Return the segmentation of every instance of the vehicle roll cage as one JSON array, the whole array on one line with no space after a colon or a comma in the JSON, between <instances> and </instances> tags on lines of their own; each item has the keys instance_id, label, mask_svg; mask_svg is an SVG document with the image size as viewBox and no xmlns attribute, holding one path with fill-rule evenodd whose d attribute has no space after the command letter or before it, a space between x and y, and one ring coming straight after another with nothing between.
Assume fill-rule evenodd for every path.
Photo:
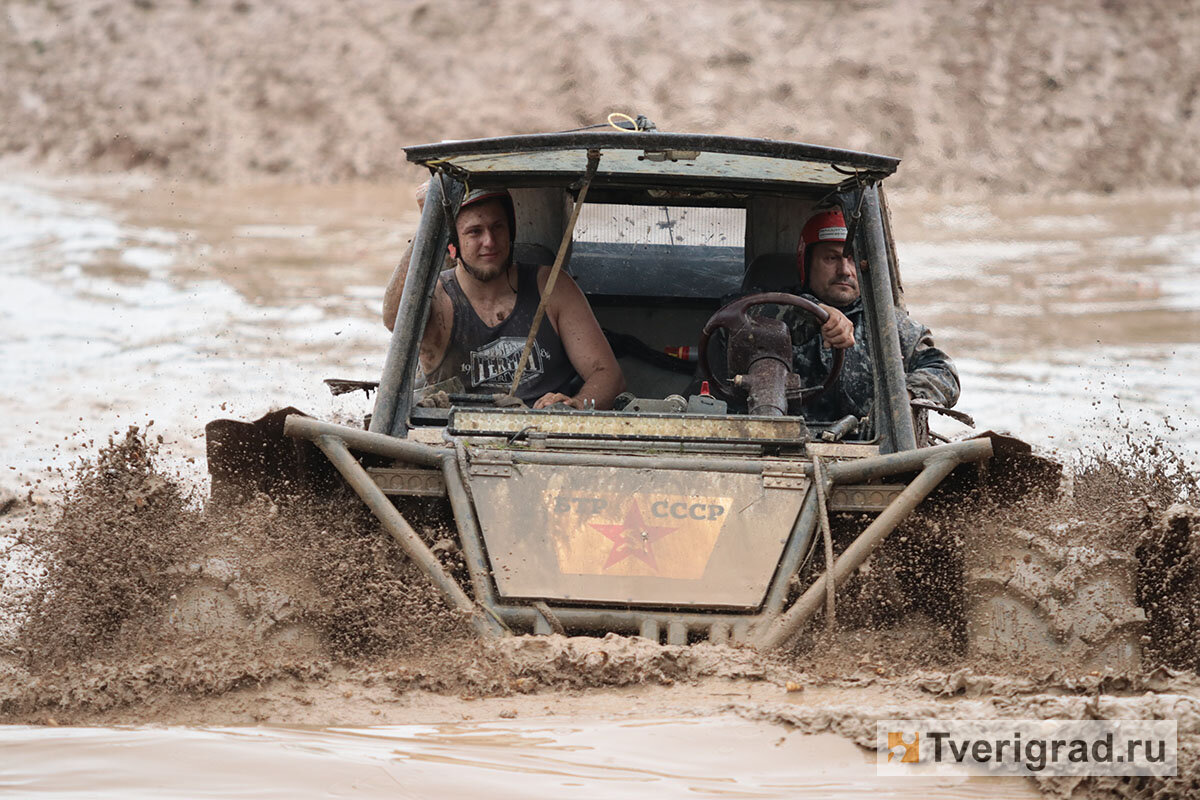
<instances>
[{"instance_id":1,"label":"vehicle roll cage","mask_svg":"<svg viewBox=\"0 0 1200 800\"><path fill-rule=\"evenodd\" d=\"M463 614L481 636L504 635L520 629L541 633L607 630L634 633L679 645L701 634L716 642L738 640L766 649L781 647L818 613L828 597L956 466L992 457L993 441L984 437L918 449L895 311L900 305L899 277L879 182L899 164L897 159L809 145L727 137L637 132L587 131L444 143L408 148L407 157L432 173L368 431L291 415L286 418L284 434L314 443L427 577L448 605ZM804 421L797 417L678 416L687 427L684 445L670 451L666 427L646 413L490 409L476 417L503 417L515 430L465 425L454 415L436 445L408 436L413 417L413 387L420 344L455 213L469 185L537 185L579 190L594 180L596 188L679 187L681 191L803 195L837 203L847 217L847 247L857 266L873 369L875 444L813 444L803 432ZM611 484L628 498L652 475L674 475L661 491L677 493L678 476L719 476L731 484L755 475L754 497L789 495L777 538L778 560L761 573L762 596L755 602L652 598L638 601L568 592L502 590L493 559L515 549L489 551L484 513L501 506L515 515L513 525L526 525L529 500L543 495L496 489L511 483L541 491L547 469L591 483L598 469L624 474ZM870 508L879 514L834 561L830 543L825 573L788 606L791 583L813 546L819 524L827 532L830 493L855 490L883 497ZM445 496L457 527L472 594L451 575L383 489L394 480L419 482L420 488L391 493ZM373 476L351 450L394 462ZM600 426L611 452L582 445L591 427ZM522 436L534 428L522 414L537 416L541 444ZM916 474L908 483L884 487L881 478ZM824 462L821 447L844 448ZM546 439L552 427L561 434L555 448ZM736 449L765 438L758 450ZM491 505L475 505L493 490ZM634 442L638 429L651 441ZM559 574L583 574L560 566Z\"/></svg>"},{"instance_id":2,"label":"vehicle roll cage","mask_svg":"<svg viewBox=\"0 0 1200 800\"><path fill-rule=\"evenodd\" d=\"M689 156L698 164L701 153L818 165L831 183L792 186L809 194L825 189L825 199L842 207L848 223L848 247L859 269L868 348L875 356L873 422L883 454L917 448L916 434L904 376L903 360L895 314L885 312L899 300L898 270L889 242L879 182L895 170L899 159L805 144L746 138L652 132L585 131L439 143L406 148L408 160L428 167L433 175L414 242L411 260L370 423L371 432L406 438L413 405L412 392L421 336L448 241L447 220L451 220L471 180L498 184L537 176L543 185L577 186L583 177L589 151L641 152L640 159L612 167L603 157L593 180L596 186L627 184L636 179L658 185L664 176L652 171L659 153ZM756 179L753 172L732 173L722 161L718 172L689 178L691 189L726 190L735 185L747 191L778 191L778 182ZM472 162L472 158L518 153L523 159L506 172L503 160ZM581 156L578 172L564 167L563 153ZM476 174L468 169L471 165L484 167ZM645 173L619 172L645 168ZM741 168L758 167L758 161Z\"/></svg>"}]
</instances>

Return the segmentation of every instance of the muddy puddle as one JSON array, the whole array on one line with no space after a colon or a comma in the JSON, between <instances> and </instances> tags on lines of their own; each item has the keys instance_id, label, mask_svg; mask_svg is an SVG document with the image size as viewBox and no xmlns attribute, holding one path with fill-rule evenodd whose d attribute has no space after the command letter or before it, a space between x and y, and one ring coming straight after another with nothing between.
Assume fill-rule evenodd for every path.
<instances>
[{"instance_id":1,"label":"muddy puddle","mask_svg":"<svg viewBox=\"0 0 1200 800\"><path fill-rule=\"evenodd\" d=\"M0 729L0 786L27 797L50 798L404 798L431 797L554 798L576 796L594 798L675 797L750 798L923 798L931 795L955 799L1040 797L1030 782L1019 778L877 778L872 755L838 735L797 733L727 715L700 719L644 719L620 721L594 719L506 721L357 728L46 728L12 727Z\"/></svg>"},{"instance_id":2,"label":"muddy puddle","mask_svg":"<svg viewBox=\"0 0 1200 800\"><path fill-rule=\"evenodd\" d=\"M901 197L893 201L900 261L910 313L928 324L955 359L962 376L963 392L959 405L984 425L1011 430L1025 439L1048 448L1069 451L1113 440L1125 424L1139 432L1158 430L1195 455L1200 453L1200 406L1196 401L1200 370L1200 197L1182 192L1174 196L1078 197L1053 201L1001 197L986 203L940 205Z\"/></svg>"},{"instance_id":3,"label":"muddy puddle","mask_svg":"<svg viewBox=\"0 0 1200 800\"><path fill-rule=\"evenodd\" d=\"M629 679L597 679L588 640L530 660L493 681L487 653L427 667L392 666L346 678L320 654L286 662L242 664L252 654L132 652L138 667L67 668L32 679L0 662L9 720L46 726L0 726L0 790L36 797L453 796L535 797L732 796L1025 797L1035 790L1027 783L878 783L865 751L827 720L801 730L792 722L717 713L736 695L747 702L779 701L793 677L807 687L795 697L819 710L829 701L868 709L902 694L913 703L971 694L995 697L981 713L1016 714L1012 695L1099 693L1106 685L1066 685L1029 675L1018 690L993 691L970 675L875 683L908 669L850 653L845 671L806 663L807 677L790 675L743 654L710 656L703 645L677 651L629 640L605 646L604 664L628 658ZM322 378L376 379L388 340L378 315L384 285L416 222L410 186L236 187L28 177L0 181L0 409L0 487L51 506L70 479L69 463L134 424L156 441L181 514L197 514L205 493L203 424L217 417L252 419L272 408L293 404L327 420L352 421L370 410L361 394L331 399ZM961 408L986 427L1013 431L1035 445L1064 455L1148 432L1195 458L1200 450L1200 197L1077 197L1049 201L997 198L982 204L950 204L904 195L891 197L908 306L958 363L964 381ZM0 526L0 611L12 608L37 580L39 567L14 526ZM306 557L319 586L334 586L326 551L311 536ZM375 587L386 584L387 557L362 549L355 565L376 564ZM322 613L345 629L344 607L322 607ZM1161 685L1190 696L1195 688L1173 679ZM935 426L951 436L965 429L943 420ZM699 703L701 680L720 683ZM652 703L637 695L648 685L659 691ZM1045 713L1096 713L1083 705ZM105 529L122 530L118 514Z\"/></svg>"}]
</instances>

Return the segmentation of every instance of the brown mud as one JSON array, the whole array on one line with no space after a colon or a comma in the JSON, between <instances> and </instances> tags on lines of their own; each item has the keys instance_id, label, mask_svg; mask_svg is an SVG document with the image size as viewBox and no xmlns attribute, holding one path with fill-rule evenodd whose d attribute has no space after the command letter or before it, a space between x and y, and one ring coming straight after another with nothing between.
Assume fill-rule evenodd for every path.
<instances>
[{"instance_id":1,"label":"brown mud","mask_svg":"<svg viewBox=\"0 0 1200 800\"><path fill-rule=\"evenodd\" d=\"M1157 585L1142 581L1142 601L1157 622L1140 671L1122 674L1057 665L987 663L971 659L951 618L961 598L944 597L942 615L895 614L877 607L895 605L883 555L846 587L837 630L810 634L777 655L708 644L665 646L637 637L518 637L497 642L475 641L384 534L363 513L335 514L319 504L258 498L232 508L198 503L179 479L161 473L157 442L143 430L131 429L79 463L59 502L17 519L27 500L10 501L4 527L23 526L19 546L36 547L44 574L17 610L21 623L0 656L0 719L9 724L210 724L364 725L557 714L734 713L811 733L833 732L871 748L877 719L930 717L1157 718L1179 720L1181 777L1152 785L1096 778L1080 785L1049 778L1038 785L1051 796L1117 796L1135 789L1182 797L1194 790L1200 747L1200 681L1194 672L1196 643L1167 623L1192 620L1200 602L1196 511L1182 502L1197 497L1196 475L1159 442L1138 443L1079 459L1065 493L990 508L994 525L1019 525L1077 544L1132 548L1170 560ZM941 514L940 536L953 544L978 517ZM424 531L452 571L460 566L443 527Z\"/></svg>"},{"instance_id":2,"label":"brown mud","mask_svg":"<svg viewBox=\"0 0 1200 800\"><path fill-rule=\"evenodd\" d=\"M603 122L608 111L648 115L666 130L768 137L900 155L906 160L896 185L940 191L1110 190L1131 187L1196 186L1200 170L1200 4L1182 0L953 3L945 0L859 1L836 4L766 0L736 3L620 0L601 4L554 0L323 3L312 0L279 4L242 0L78 0L71 2L7 2L0 18L0 155L27 166L72 172L122 170L223 182L278 177L294 182L415 176L404 165L401 147L421 142L557 130Z\"/></svg>"}]
</instances>

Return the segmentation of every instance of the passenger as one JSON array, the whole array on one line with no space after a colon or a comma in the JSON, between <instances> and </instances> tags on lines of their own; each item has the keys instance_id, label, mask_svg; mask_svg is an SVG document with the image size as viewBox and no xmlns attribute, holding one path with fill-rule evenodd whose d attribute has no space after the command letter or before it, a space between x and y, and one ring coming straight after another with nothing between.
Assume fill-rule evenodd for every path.
<instances>
[{"instance_id":1,"label":"passenger","mask_svg":"<svg viewBox=\"0 0 1200 800\"><path fill-rule=\"evenodd\" d=\"M819 383L827 375L832 359L832 347L847 347L841 376L829 392L804 405L804 415L814 420L835 421L849 414L861 418L868 416L874 398L873 361L865 342L864 313L854 261L843 256L847 230L841 210L825 210L813 215L803 227L797 257L799 283L793 292L821 304L831 317L818 331L815 319L793 307L782 308L780 316L791 327L793 346L793 370L810 384ZM960 396L960 381L952 360L935 346L930 330L897 308L896 315L909 397L952 407Z\"/></svg>"},{"instance_id":2,"label":"passenger","mask_svg":"<svg viewBox=\"0 0 1200 800\"><path fill-rule=\"evenodd\" d=\"M427 385L460 378L466 392L481 394L507 393L552 267L516 263L512 258L516 218L512 198L506 190L475 190L462 203L447 251L454 265L440 273L418 355ZM515 396L538 409L562 402L574 408L610 409L614 399L624 388L624 379L611 348L580 289L569 275L560 271ZM412 250L408 251L394 272L384 293L383 320L389 331L394 327ZM418 205L424 204L424 187L418 191Z\"/></svg>"}]
</instances>

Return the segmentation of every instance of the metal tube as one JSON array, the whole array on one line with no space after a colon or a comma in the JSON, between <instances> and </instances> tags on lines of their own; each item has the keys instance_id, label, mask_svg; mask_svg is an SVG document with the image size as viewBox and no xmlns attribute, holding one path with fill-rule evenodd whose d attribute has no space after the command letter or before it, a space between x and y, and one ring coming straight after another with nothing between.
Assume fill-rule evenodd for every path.
<instances>
[{"instance_id":1,"label":"metal tube","mask_svg":"<svg viewBox=\"0 0 1200 800\"><path fill-rule=\"evenodd\" d=\"M822 467L829 483L848 483L921 469L929 459L943 458L952 455L963 463L988 458L992 452L990 440L980 439L921 449L904 453L838 462ZM816 532L818 524L818 505L815 492L811 492L806 496L764 604L764 612L769 615L780 611L786 598L788 583L799 568Z\"/></svg>"},{"instance_id":2,"label":"metal tube","mask_svg":"<svg viewBox=\"0 0 1200 800\"><path fill-rule=\"evenodd\" d=\"M449 239L442 207L443 199L457 206L464 186L456 180L450 180L450 196L444 198L441 181L435 176L430 182L416 235L394 327L370 422L370 432L404 437L407 433L407 419L411 406L411 380L418 356L420 339L429 307L428 299L434 291Z\"/></svg>"},{"instance_id":3,"label":"metal tube","mask_svg":"<svg viewBox=\"0 0 1200 800\"><path fill-rule=\"evenodd\" d=\"M818 520L820 524L825 552L826 574L832 574L834 569L834 558L832 536L826 500L826 476L819 456L813 456L813 462L814 472L813 485L817 499L818 509ZM826 630L833 631L836 621L836 610L835 603L836 587L835 583L825 580L826 590Z\"/></svg>"},{"instance_id":4,"label":"metal tube","mask_svg":"<svg viewBox=\"0 0 1200 800\"><path fill-rule=\"evenodd\" d=\"M887 413L890 421L893 451L902 452L915 449L917 445L906 385L903 354L901 350L891 280L890 260L883 225L877 188L873 185L863 188L863 216L861 220L869 268L866 273L872 303L866 308L873 313L868 319L879 324L877 340L880 348L874 355L874 364L881 377L886 397L876 396L875 401L876 408Z\"/></svg>"},{"instance_id":5,"label":"metal tube","mask_svg":"<svg viewBox=\"0 0 1200 800\"><path fill-rule=\"evenodd\" d=\"M764 604L764 609L767 614L777 614L783 607L791 578L799 569L815 534L817 522L817 505L814 493L808 492L805 497Z\"/></svg>"},{"instance_id":6,"label":"metal tube","mask_svg":"<svg viewBox=\"0 0 1200 800\"><path fill-rule=\"evenodd\" d=\"M543 464L565 466L597 466L752 474L759 474L773 462L691 457L657 457L540 451L508 451L514 463ZM416 465L442 468L447 450L292 414L285 421L285 435L312 440L325 434L340 437L352 449L392 458ZM837 462L828 466L827 475L833 483L857 482L920 469L931 460L953 452L964 462L980 460L993 454L989 439L973 439L900 453ZM793 462L811 476L811 464Z\"/></svg>"},{"instance_id":7,"label":"metal tube","mask_svg":"<svg viewBox=\"0 0 1200 800\"><path fill-rule=\"evenodd\" d=\"M495 606L496 600L492 585L490 567L481 543L481 531L470 500L466 493L462 475L454 455L447 455L442 460L444 478L451 507L453 513L476 601L487 608Z\"/></svg>"},{"instance_id":8,"label":"metal tube","mask_svg":"<svg viewBox=\"0 0 1200 800\"><path fill-rule=\"evenodd\" d=\"M790 365L782 363L775 357L757 359L750 367L748 373L748 381L750 388L748 399L749 413L756 416L784 416L787 408L787 401L785 391L785 381Z\"/></svg>"},{"instance_id":9,"label":"metal tube","mask_svg":"<svg viewBox=\"0 0 1200 800\"><path fill-rule=\"evenodd\" d=\"M674 622L692 628L706 629L715 623L727 623L736 630L737 626L760 621L762 616L738 615L720 612L714 613L655 611L643 611L635 609L573 608L551 607L554 614L567 630L598 630L632 633L654 638ZM514 629L523 628L532 629L540 613L532 606L500 605L493 609L499 618Z\"/></svg>"},{"instance_id":10,"label":"metal tube","mask_svg":"<svg viewBox=\"0 0 1200 800\"><path fill-rule=\"evenodd\" d=\"M514 463L542 464L562 466L600 466L644 469L753 474L761 474L765 466L763 462L745 461L729 459L698 458L650 457L631 454L625 455L608 455L585 453L563 453L544 451L508 451Z\"/></svg>"},{"instance_id":11,"label":"metal tube","mask_svg":"<svg viewBox=\"0 0 1200 800\"><path fill-rule=\"evenodd\" d=\"M838 558L834 566L832 578L835 587L846 580L911 512L960 462L953 456L946 456L929 463L925 468ZM829 572L807 589L797 602L757 637L756 645L761 649L770 650L782 646L819 611L824 600L826 582L830 577Z\"/></svg>"},{"instance_id":12,"label":"metal tube","mask_svg":"<svg viewBox=\"0 0 1200 800\"><path fill-rule=\"evenodd\" d=\"M847 233L850 237L857 270L864 320L864 340L869 352L877 359L881 349L875 311L876 305L869 277L870 263L866 257L868 249L866 244L867 236L864 227L860 222L865 186L855 185L840 193L839 197L849 225ZM870 416L882 453L895 452L895 438L891 422L891 415L883 412L884 402L880 398L888 398L887 383L882 370L872 369L871 374L873 397L877 398ZM855 215L851 216L850 209L856 209Z\"/></svg>"},{"instance_id":13,"label":"metal tube","mask_svg":"<svg viewBox=\"0 0 1200 800\"><path fill-rule=\"evenodd\" d=\"M514 463L543 464L561 466L598 466L688 471L759 474L780 462L694 457L649 457L632 454L618 455L541 451L507 451ZM836 484L871 479L920 469L929 461L952 453L958 455L962 461L979 460L991 456L991 442L985 438L918 449L906 452L838 462L827 467L828 478ZM796 467L811 477L812 469L811 463L790 461Z\"/></svg>"},{"instance_id":14,"label":"metal tube","mask_svg":"<svg viewBox=\"0 0 1200 800\"><path fill-rule=\"evenodd\" d=\"M966 462L982 460L992 455L991 441L987 439L975 439L869 458L837 462L826 467L827 476L834 483L853 483L921 469L934 460L946 457L954 457L957 461Z\"/></svg>"},{"instance_id":15,"label":"metal tube","mask_svg":"<svg viewBox=\"0 0 1200 800\"><path fill-rule=\"evenodd\" d=\"M445 571L436 557L351 454L342 440L336 436L325 435L316 437L314 441L407 554L423 571L449 605L470 618L473 627L480 635L499 635L503 630L494 619L476 607L455 580Z\"/></svg>"},{"instance_id":16,"label":"metal tube","mask_svg":"<svg viewBox=\"0 0 1200 800\"><path fill-rule=\"evenodd\" d=\"M820 439L824 441L841 441L844 437L857 429L859 422L858 418L853 415L847 415L831 425L824 431L820 434Z\"/></svg>"},{"instance_id":17,"label":"metal tube","mask_svg":"<svg viewBox=\"0 0 1200 800\"><path fill-rule=\"evenodd\" d=\"M412 464L443 469L443 460L449 451L420 443L407 441L390 436L326 422L298 415L289 415L285 420L284 435L316 441L321 436L336 436L354 450L397 459Z\"/></svg>"}]
</instances>

